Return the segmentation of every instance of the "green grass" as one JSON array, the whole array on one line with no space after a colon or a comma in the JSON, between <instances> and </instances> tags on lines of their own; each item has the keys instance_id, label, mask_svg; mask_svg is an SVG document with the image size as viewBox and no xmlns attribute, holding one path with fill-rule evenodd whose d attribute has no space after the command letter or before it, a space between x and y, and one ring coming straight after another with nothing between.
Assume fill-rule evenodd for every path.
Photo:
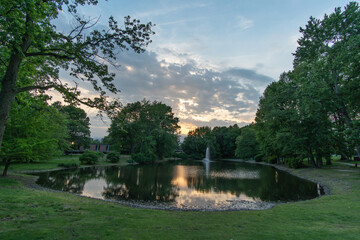
<instances>
[{"instance_id":1,"label":"green grass","mask_svg":"<svg viewBox=\"0 0 360 240\"><path fill-rule=\"evenodd\" d=\"M28 176L11 176L7 178L0 178L0 239L328 239L359 239L360 233L360 170L336 165L322 169L315 169L311 168L292 170L294 174L322 182L330 188L332 194L312 200L279 205L269 210L255 211L203 212L164 211L156 210L138 209L98 200L90 199L66 193L35 190L22 186L21 182L28 180Z\"/></svg>"},{"instance_id":2,"label":"green grass","mask_svg":"<svg viewBox=\"0 0 360 240\"><path fill-rule=\"evenodd\" d=\"M80 166L79 155L66 155L68 156L63 156L52 158L50 158L47 160L31 163L17 163L15 162L10 164L8 171L27 171L38 170L55 169L59 168L59 164L64 164L66 165L75 164ZM104 165L113 164L107 161L106 162L106 157L104 157L99 159L98 165ZM123 155L122 154L119 164L125 164L127 159L129 159L129 156ZM1 173L4 168L4 164L0 162L0 169ZM80 165L83 166L88 166L86 165Z\"/></svg>"}]
</instances>

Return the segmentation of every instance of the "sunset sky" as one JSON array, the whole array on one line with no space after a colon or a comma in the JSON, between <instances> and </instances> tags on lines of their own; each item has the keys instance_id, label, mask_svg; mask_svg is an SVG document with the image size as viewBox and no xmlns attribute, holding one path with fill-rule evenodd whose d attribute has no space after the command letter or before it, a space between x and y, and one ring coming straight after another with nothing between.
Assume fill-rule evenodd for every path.
<instances>
[{"instance_id":1,"label":"sunset sky","mask_svg":"<svg viewBox=\"0 0 360 240\"><path fill-rule=\"evenodd\" d=\"M186 1L129 1L109 0L103 1L96 6L81 8L80 13L86 16L100 17L99 26L106 25L108 17L112 14L120 23L125 15L139 19L144 23L150 21L157 25L153 29L156 33L152 38L152 42L145 53L140 55L132 52L120 52L117 61L121 66L116 72L116 86L122 91L117 97L121 99L123 104L144 99L157 100L172 106L174 114L180 119L181 133L184 134L198 126L228 126L236 123L241 126L251 123L254 119L259 99L268 83L277 80L282 72L291 70L293 57L299 36L299 27L304 27L310 16L321 18L327 13L332 13L335 7L343 7L350 1L332 0L275 0L203 1L196 0ZM91 119L92 138L100 138L106 135L106 131L110 124L109 120L102 120L96 117L96 109L85 109ZM72 20L62 13L56 23L64 32ZM85 84L81 86L84 94L88 96L95 95L90 86ZM63 80L71 82L67 74L62 74Z\"/></svg>"}]
</instances>

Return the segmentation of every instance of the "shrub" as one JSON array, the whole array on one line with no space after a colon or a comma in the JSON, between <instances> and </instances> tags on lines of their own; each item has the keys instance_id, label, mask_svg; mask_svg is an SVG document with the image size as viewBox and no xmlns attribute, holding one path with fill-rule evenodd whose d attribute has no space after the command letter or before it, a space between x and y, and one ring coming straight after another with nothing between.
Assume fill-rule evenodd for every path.
<instances>
[{"instance_id":1,"label":"shrub","mask_svg":"<svg viewBox=\"0 0 360 240\"><path fill-rule=\"evenodd\" d=\"M85 151L79 158L79 159L81 163L81 164L85 164L90 165L96 164L99 158L99 154L96 152L89 151Z\"/></svg>"},{"instance_id":2,"label":"shrub","mask_svg":"<svg viewBox=\"0 0 360 240\"><path fill-rule=\"evenodd\" d=\"M60 163L59 162L58 167L71 168L75 168L79 167L79 164L75 163Z\"/></svg>"},{"instance_id":3,"label":"shrub","mask_svg":"<svg viewBox=\"0 0 360 240\"><path fill-rule=\"evenodd\" d=\"M295 168L300 168L304 165L302 163L303 159L300 157L289 157L291 158L286 158L285 160L285 164L291 168L297 169Z\"/></svg>"},{"instance_id":4,"label":"shrub","mask_svg":"<svg viewBox=\"0 0 360 240\"><path fill-rule=\"evenodd\" d=\"M99 159L103 158L105 155L103 152L96 152L96 154L97 154Z\"/></svg>"},{"instance_id":5,"label":"shrub","mask_svg":"<svg viewBox=\"0 0 360 240\"><path fill-rule=\"evenodd\" d=\"M106 157L107 161L111 162L112 163L118 163L120 160L120 153L116 152L112 152L108 153Z\"/></svg>"},{"instance_id":6,"label":"shrub","mask_svg":"<svg viewBox=\"0 0 360 240\"><path fill-rule=\"evenodd\" d=\"M188 155L186 153L182 152L183 153L174 153L173 156L175 158L179 158L183 160L188 159Z\"/></svg>"},{"instance_id":7,"label":"shrub","mask_svg":"<svg viewBox=\"0 0 360 240\"><path fill-rule=\"evenodd\" d=\"M262 154L257 154L254 158L255 162L259 162L263 161L264 155Z\"/></svg>"},{"instance_id":8,"label":"shrub","mask_svg":"<svg viewBox=\"0 0 360 240\"><path fill-rule=\"evenodd\" d=\"M273 155L271 155L270 157L269 155L268 162L272 164L276 164L277 162L277 157Z\"/></svg>"},{"instance_id":9,"label":"shrub","mask_svg":"<svg viewBox=\"0 0 360 240\"><path fill-rule=\"evenodd\" d=\"M157 157L154 153L150 153L145 155L146 154L140 153L135 154L131 155L131 159L135 162L140 164L145 163L151 163L156 161Z\"/></svg>"}]
</instances>

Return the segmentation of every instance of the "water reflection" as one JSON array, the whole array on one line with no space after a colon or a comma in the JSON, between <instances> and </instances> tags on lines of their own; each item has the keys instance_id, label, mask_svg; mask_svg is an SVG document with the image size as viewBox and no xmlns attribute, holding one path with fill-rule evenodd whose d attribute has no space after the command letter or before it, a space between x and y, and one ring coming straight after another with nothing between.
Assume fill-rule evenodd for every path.
<instances>
[{"instance_id":1,"label":"water reflection","mask_svg":"<svg viewBox=\"0 0 360 240\"><path fill-rule=\"evenodd\" d=\"M270 167L242 163L204 162L182 162L163 163L156 165L91 168L51 172L39 174L38 183L46 187L80 194L97 198L130 201L153 202L160 202L181 208L190 206L205 207L209 206L214 207L232 204L235 201L257 202L290 201L313 198L323 193L321 187L311 182L302 180L282 171L278 171Z\"/></svg>"}]
</instances>

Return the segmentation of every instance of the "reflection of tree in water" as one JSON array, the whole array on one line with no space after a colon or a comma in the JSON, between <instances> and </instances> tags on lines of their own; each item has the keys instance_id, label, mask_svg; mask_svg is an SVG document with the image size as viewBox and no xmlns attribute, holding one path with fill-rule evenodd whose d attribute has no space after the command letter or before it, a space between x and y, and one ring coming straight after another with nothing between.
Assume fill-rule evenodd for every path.
<instances>
[{"instance_id":1,"label":"reflection of tree in water","mask_svg":"<svg viewBox=\"0 0 360 240\"><path fill-rule=\"evenodd\" d=\"M101 178L103 175L103 168L98 168L92 167L90 168L82 168L71 170L65 170L49 172L39 174L39 178L36 183L48 188L80 194L83 192L85 183L89 180Z\"/></svg>"},{"instance_id":2,"label":"reflection of tree in water","mask_svg":"<svg viewBox=\"0 0 360 240\"><path fill-rule=\"evenodd\" d=\"M240 168L238 164L227 164L226 168L230 172L234 170L248 172L259 171L259 178L228 178L215 173L218 171L224 171L224 167L223 164L212 164L210 168L210 178L206 178L205 174L193 175L189 175L187 178L188 187L195 189L199 192L210 193L208 192L223 193L230 193L238 197L242 194L255 199L259 199L265 201L289 201L310 199L318 196L316 184L295 177L285 172L275 170L274 168L266 166L258 166L247 164L242 164ZM213 177L219 175L221 177Z\"/></svg>"},{"instance_id":3,"label":"reflection of tree in water","mask_svg":"<svg viewBox=\"0 0 360 240\"><path fill-rule=\"evenodd\" d=\"M102 196L107 199L126 200L161 201L165 202L174 201L179 195L179 188L186 187L204 193L220 193L231 194L239 197L243 194L251 198L258 199L265 201L289 201L313 198L317 196L317 187L314 183L302 180L282 171L278 171L268 166L260 166L249 164L227 163L211 163L208 178L205 173L205 166L200 162L187 162L185 166L178 162L154 165L113 167L99 168L89 168L42 173L38 180L39 184L49 188L81 194L87 181L95 179L105 179L106 185L103 189ZM244 173L244 176L237 178L236 173ZM246 174L250 174L248 178Z\"/></svg>"},{"instance_id":4,"label":"reflection of tree in water","mask_svg":"<svg viewBox=\"0 0 360 240\"><path fill-rule=\"evenodd\" d=\"M167 202L170 201L174 201L177 196L177 188L171 184L172 175L167 173L172 169L159 168L158 166L151 165L147 166L138 166L116 167L106 168L105 173L106 173L105 180L107 185L102 194L106 199L128 200L159 201Z\"/></svg>"}]
</instances>

